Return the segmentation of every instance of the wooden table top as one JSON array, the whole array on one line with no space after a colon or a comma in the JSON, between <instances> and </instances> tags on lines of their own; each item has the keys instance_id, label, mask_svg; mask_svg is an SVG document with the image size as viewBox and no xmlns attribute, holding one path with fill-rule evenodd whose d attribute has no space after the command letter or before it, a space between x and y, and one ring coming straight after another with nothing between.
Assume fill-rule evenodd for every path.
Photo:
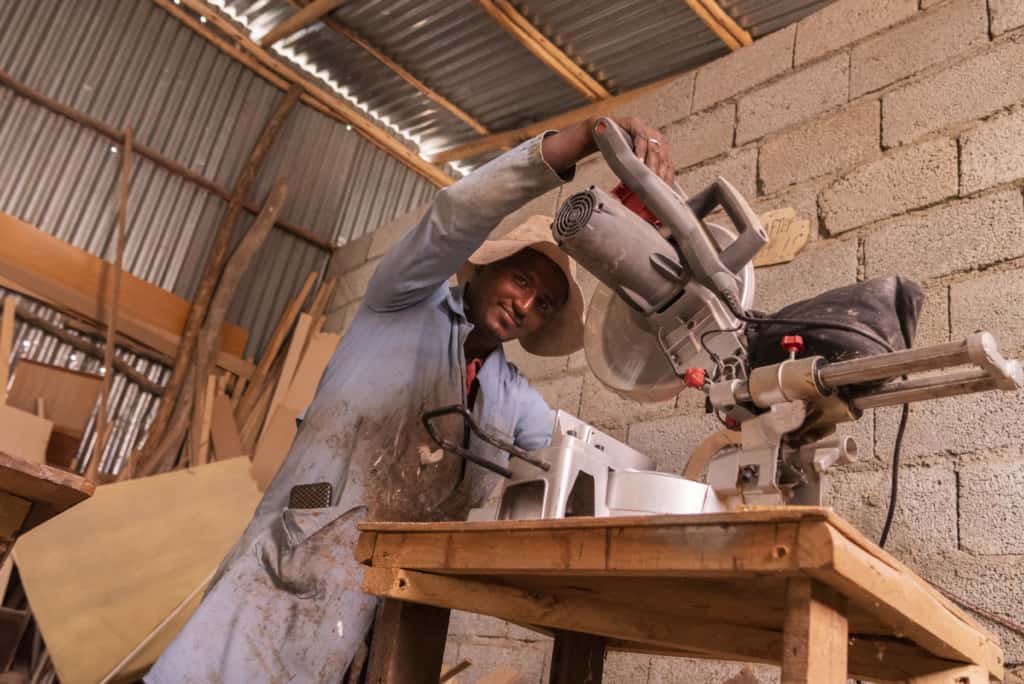
<instances>
[{"instance_id":1,"label":"wooden table top","mask_svg":"<svg viewBox=\"0 0 1024 684\"><path fill-rule=\"evenodd\" d=\"M850 640L849 667L850 675L880 680L899 680L968 663L980 665L1001 681L1004 659L998 640L921 578L826 507L761 507L720 514L516 521L425 523L363 523L356 555L367 567L363 589L372 594L489 615L539 629L554 628L607 636L611 647L624 650L777 663L781 661L786 579L810 576L847 598Z\"/></svg>"}]
</instances>

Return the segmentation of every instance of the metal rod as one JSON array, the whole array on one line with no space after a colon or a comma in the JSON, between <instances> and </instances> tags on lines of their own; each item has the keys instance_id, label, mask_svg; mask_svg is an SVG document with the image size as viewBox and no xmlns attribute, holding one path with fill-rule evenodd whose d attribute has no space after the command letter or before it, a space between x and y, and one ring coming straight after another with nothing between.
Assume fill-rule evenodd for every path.
<instances>
[{"instance_id":1,"label":"metal rod","mask_svg":"<svg viewBox=\"0 0 1024 684\"><path fill-rule=\"evenodd\" d=\"M827 364L820 369L818 378L823 385L833 389L843 386L897 377L906 374L955 366L971 362L966 340L962 340L928 347L890 352L868 357Z\"/></svg>"},{"instance_id":2,"label":"metal rod","mask_svg":"<svg viewBox=\"0 0 1024 684\"><path fill-rule=\"evenodd\" d=\"M971 369L902 382L876 392L853 398L852 405L856 408L862 410L958 395L992 390L997 388L997 381L984 370Z\"/></svg>"},{"instance_id":3,"label":"metal rod","mask_svg":"<svg viewBox=\"0 0 1024 684\"><path fill-rule=\"evenodd\" d=\"M545 471L550 470L550 464L545 461L531 456L529 452L486 431L477 424L470 411L464 405L456 404L428 411L423 413L421 419L424 426L433 440L442 448L506 477L511 477L511 472L506 469L476 455L470 451L452 443L446 440L438 433L433 424L433 420L446 415L457 414L461 415L465 423L480 439L494 447Z\"/></svg>"}]
</instances>

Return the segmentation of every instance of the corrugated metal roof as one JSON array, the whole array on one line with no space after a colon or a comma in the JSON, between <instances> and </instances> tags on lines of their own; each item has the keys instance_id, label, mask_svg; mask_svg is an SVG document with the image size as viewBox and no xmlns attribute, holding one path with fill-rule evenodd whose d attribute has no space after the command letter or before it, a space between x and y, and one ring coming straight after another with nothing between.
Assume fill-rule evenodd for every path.
<instances>
[{"instance_id":1,"label":"corrugated metal roof","mask_svg":"<svg viewBox=\"0 0 1024 684\"><path fill-rule=\"evenodd\" d=\"M330 17L359 33L381 51L494 132L516 128L586 104L587 100L507 33L473 0L365 0L343 3ZM533 25L615 94L688 70L727 54L729 50L682 0L521 0L513 4ZM415 137L423 155L465 143L477 136L469 126L432 101L352 42L318 22L279 42L273 47L295 53L294 57L343 87L347 95L366 105L371 113ZM721 0L720 6L756 39L812 13L832 0ZM291 0L216 0L228 13L240 19L257 39L298 10ZM472 168L495 155L491 153L463 162L463 168Z\"/></svg>"}]
</instances>

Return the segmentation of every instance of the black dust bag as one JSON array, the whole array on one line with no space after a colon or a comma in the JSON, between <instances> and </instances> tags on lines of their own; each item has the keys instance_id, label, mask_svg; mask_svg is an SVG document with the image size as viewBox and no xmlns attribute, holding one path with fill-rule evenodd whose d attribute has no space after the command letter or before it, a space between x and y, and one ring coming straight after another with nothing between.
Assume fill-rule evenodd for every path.
<instances>
[{"instance_id":1,"label":"black dust bag","mask_svg":"<svg viewBox=\"0 0 1024 684\"><path fill-rule=\"evenodd\" d=\"M769 365L786 359L790 354L780 346L783 335L801 335L804 341L804 348L799 356L821 356L830 361L838 361L910 348L924 300L923 290L915 283L898 275L878 278L828 291L812 298L791 304L771 315L753 315L766 319L748 327L749 348L751 367ZM828 326L835 323L863 330L867 335ZM773 319L790 319L795 323L773 322Z\"/></svg>"}]
</instances>

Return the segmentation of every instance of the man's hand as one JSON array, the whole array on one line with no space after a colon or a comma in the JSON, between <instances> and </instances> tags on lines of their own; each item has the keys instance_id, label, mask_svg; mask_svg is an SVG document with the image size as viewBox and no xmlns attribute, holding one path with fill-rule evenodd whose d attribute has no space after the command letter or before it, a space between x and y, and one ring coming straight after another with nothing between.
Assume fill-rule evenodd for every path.
<instances>
[{"instance_id":1,"label":"man's hand","mask_svg":"<svg viewBox=\"0 0 1024 684\"><path fill-rule=\"evenodd\" d=\"M542 153L545 160L558 174L566 171L583 158L597 151L592 132L597 119L594 118L567 128L556 134L546 137L542 144ZM631 117L613 117L614 121L633 139L633 145L636 155L663 180L670 185L674 183L674 168L668 154L668 142L663 135L640 119Z\"/></svg>"},{"instance_id":2,"label":"man's hand","mask_svg":"<svg viewBox=\"0 0 1024 684\"><path fill-rule=\"evenodd\" d=\"M674 168L668 154L668 143L664 136L640 119L629 117L612 119L632 138L635 154L667 184L671 186L674 182ZM593 120L587 130L593 130Z\"/></svg>"}]
</instances>

